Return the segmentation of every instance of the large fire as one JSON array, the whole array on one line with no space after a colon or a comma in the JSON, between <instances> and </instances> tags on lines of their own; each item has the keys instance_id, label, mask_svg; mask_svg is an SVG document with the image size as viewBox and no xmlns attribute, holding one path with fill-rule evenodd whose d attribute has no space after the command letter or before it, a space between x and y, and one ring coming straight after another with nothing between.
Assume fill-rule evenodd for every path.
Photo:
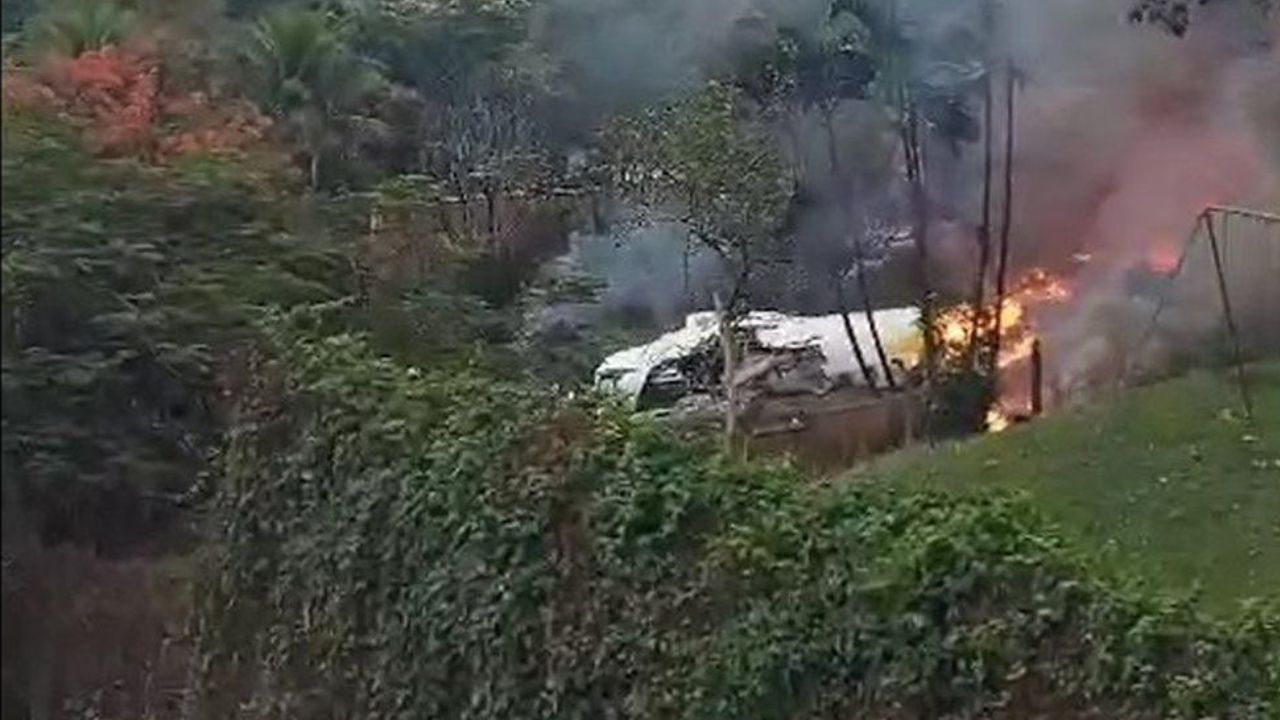
<instances>
[{"instance_id":1,"label":"large fire","mask_svg":"<svg viewBox=\"0 0 1280 720\"><path fill-rule=\"evenodd\" d=\"M993 301L977 313L969 303L953 306L940 314L937 320L939 337L944 353L953 360L973 359L972 348L984 346L991 338L997 322L1001 341L997 365L1002 369L1019 365L1030 359L1038 337L1034 316L1036 310L1042 306L1060 304L1072 298L1073 289L1067 280L1040 268L1035 268L1022 275L1012 286L1001 303ZM1013 422L1007 407L1009 399L1002 397L989 411L986 418L986 426L989 432L1001 432Z\"/></svg>"},{"instance_id":2,"label":"large fire","mask_svg":"<svg viewBox=\"0 0 1280 720\"><path fill-rule=\"evenodd\" d=\"M997 302L993 301L977 313L970 304L961 304L944 310L937 319L939 338L947 353L964 352L974 340L980 343L991 336L996 327L995 320L997 313L1001 343L998 364L1002 369L1029 359L1036 339L1035 325L1030 311L1039 306L1064 302L1072 298L1072 288L1066 280L1039 267L1027 272L1014 283L997 310Z\"/></svg>"}]
</instances>

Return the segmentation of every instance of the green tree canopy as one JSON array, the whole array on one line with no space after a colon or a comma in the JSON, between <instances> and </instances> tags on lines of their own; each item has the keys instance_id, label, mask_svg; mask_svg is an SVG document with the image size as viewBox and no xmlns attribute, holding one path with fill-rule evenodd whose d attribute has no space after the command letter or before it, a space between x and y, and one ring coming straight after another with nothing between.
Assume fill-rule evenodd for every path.
<instances>
[{"instance_id":1,"label":"green tree canopy","mask_svg":"<svg viewBox=\"0 0 1280 720\"><path fill-rule=\"evenodd\" d=\"M721 258L732 276L731 306L744 300L755 265L764 259L769 241L777 241L790 192L780 158L771 139L745 121L738 89L714 82L697 95L623 120L610 132L610 144L614 154L615 181L619 189L654 210L684 222L696 240Z\"/></svg>"},{"instance_id":2,"label":"green tree canopy","mask_svg":"<svg viewBox=\"0 0 1280 720\"><path fill-rule=\"evenodd\" d=\"M320 163L326 149L339 140L336 136L358 119L358 111L371 95L382 87L383 78L374 65L353 51L347 40L347 27L331 14L290 6L272 8L254 22L242 47L246 82L252 94L266 111L284 120L301 141L309 157L310 182L313 189L320 185Z\"/></svg>"}]
</instances>

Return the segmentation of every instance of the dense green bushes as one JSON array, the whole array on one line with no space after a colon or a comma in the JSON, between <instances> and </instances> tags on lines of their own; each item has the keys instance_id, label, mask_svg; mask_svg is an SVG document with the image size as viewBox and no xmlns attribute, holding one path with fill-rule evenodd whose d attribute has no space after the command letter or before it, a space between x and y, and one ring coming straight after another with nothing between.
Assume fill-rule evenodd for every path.
<instances>
[{"instance_id":1,"label":"dense green bushes","mask_svg":"<svg viewBox=\"0 0 1280 720\"><path fill-rule=\"evenodd\" d=\"M256 387L227 455L220 566L202 595L200 631L207 662L199 703L206 714L272 717L1029 717L1273 717L1280 704L1280 618L1260 608L1231 625L1213 624L1186 606L1117 593L1096 582L1022 503L1005 498L962 499L857 486L813 488L787 468L736 464L588 401L558 399L480 376L409 369L374 357L358 338L297 333L297 319L273 324L277 353L259 358Z\"/></svg>"}]
</instances>

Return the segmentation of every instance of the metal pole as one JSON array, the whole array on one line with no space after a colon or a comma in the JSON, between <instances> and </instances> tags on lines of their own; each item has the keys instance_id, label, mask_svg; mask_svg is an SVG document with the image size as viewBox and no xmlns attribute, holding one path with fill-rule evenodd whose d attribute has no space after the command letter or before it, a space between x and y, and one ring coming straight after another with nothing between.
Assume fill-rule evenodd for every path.
<instances>
[{"instance_id":1,"label":"metal pole","mask_svg":"<svg viewBox=\"0 0 1280 720\"><path fill-rule=\"evenodd\" d=\"M1033 416L1040 416L1043 411L1043 396L1042 392L1043 380L1042 348L1040 338L1033 340L1031 359L1031 412Z\"/></svg>"},{"instance_id":2,"label":"metal pole","mask_svg":"<svg viewBox=\"0 0 1280 720\"><path fill-rule=\"evenodd\" d=\"M1206 208L1206 213L1215 212L1224 215L1234 215L1248 218L1260 221L1266 223L1280 223L1280 215L1243 208L1229 206L1211 205Z\"/></svg>"},{"instance_id":3,"label":"metal pole","mask_svg":"<svg viewBox=\"0 0 1280 720\"><path fill-rule=\"evenodd\" d=\"M1203 216L1211 245L1214 264L1226 322L1231 341L1238 382L1247 418L1252 421L1253 417L1252 404L1247 382L1239 339L1226 282L1219 244L1210 211L1206 210Z\"/></svg>"}]
</instances>

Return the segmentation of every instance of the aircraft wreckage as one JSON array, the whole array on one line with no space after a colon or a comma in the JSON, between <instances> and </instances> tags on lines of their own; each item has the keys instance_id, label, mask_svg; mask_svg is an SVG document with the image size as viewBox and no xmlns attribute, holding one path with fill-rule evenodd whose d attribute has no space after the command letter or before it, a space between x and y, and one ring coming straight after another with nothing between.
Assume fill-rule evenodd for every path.
<instances>
[{"instance_id":1,"label":"aircraft wreckage","mask_svg":"<svg viewBox=\"0 0 1280 720\"><path fill-rule=\"evenodd\" d=\"M750 312L732 323L738 352L733 378L742 430L756 444L805 456L822 464L839 463L896 445L912 433L917 380L915 370L922 346L918 308L894 308L872 313L889 366L881 363L865 313L849 314L849 323L877 384L883 389L889 376L906 392L882 394L872 392L853 354L844 320L839 315L799 316L767 311ZM622 396L635 410L680 423L715 422L724 415L726 399L724 361L720 341L720 319L714 311L689 314L684 325L645 344L611 354L595 371L596 388Z\"/></svg>"}]
</instances>

